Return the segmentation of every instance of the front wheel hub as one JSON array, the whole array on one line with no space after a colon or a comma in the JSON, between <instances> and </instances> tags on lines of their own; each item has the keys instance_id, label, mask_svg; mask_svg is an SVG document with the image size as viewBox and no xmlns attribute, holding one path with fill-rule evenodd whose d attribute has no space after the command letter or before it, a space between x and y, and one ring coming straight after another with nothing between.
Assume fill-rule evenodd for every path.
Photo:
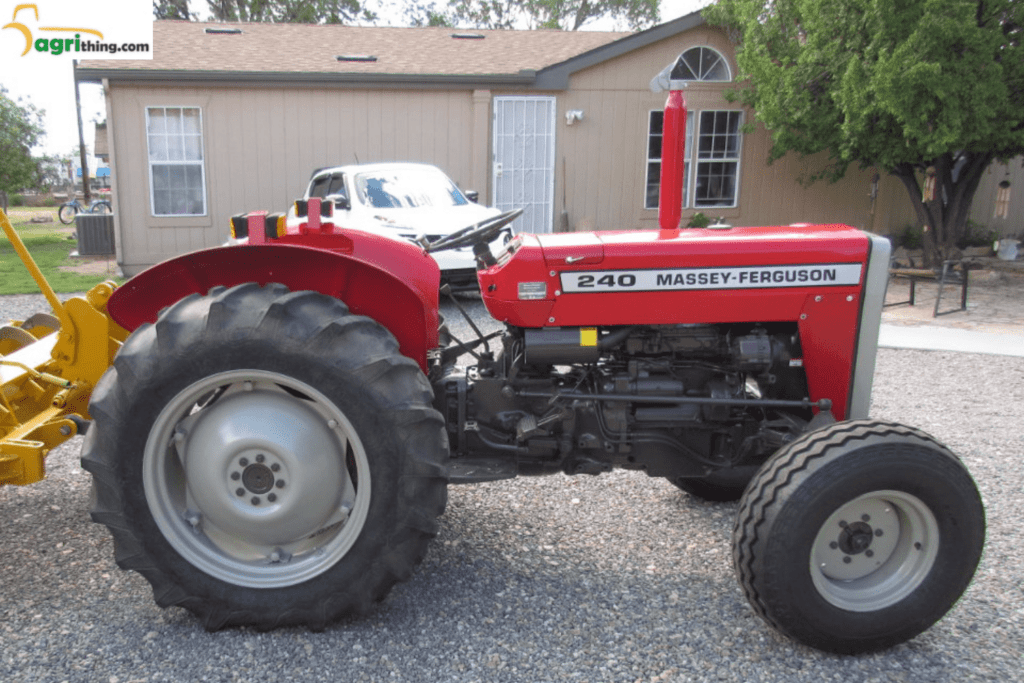
<instances>
[{"instance_id":1,"label":"front wheel hub","mask_svg":"<svg viewBox=\"0 0 1024 683\"><path fill-rule=\"evenodd\" d=\"M887 490L865 494L841 506L822 525L813 543L810 560L810 569L812 580L820 595L833 605L854 612L875 611L895 604L913 592L925 579L934 565L940 543L937 519L925 503L915 496L901 491Z\"/></svg>"}]
</instances>

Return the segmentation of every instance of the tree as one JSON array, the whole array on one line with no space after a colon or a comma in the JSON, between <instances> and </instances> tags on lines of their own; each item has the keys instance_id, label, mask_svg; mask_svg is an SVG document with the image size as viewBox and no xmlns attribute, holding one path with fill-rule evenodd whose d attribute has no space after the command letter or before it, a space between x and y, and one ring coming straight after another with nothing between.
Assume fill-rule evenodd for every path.
<instances>
[{"instance_id":1,"label":"tree","mask_svg":"<svg viewBox=\"0 0 1024 683\"><path fill-rule=\"evenodd\" d=\"M970 206L984 171L993 159L1006 160L1024 152L1024 4L1013 0L721 0L702 14L709 23L728 27L738 44L737 60L744 83L738 94L772 133L771 161L793 151L805 156L827 151L829 162L810 178L840 179L851 163L881 168L903 181L922 226L928 263L949 256L966 232Z\"/></svg>"},{"instance_id":2,"label":"tree","mask_svg":"<svg viewBox=\"0 0 1024 683\"><path fill-rule=\"evenodd\" d=\"M447 4L440 7L433 3L425 6L416 6L405 14L415 25L469 26L490 29L539 28L577 30L592 20L605 17L625 21L632 30L646 28L658 22L658 0L449 0Z\"/></svg>"},{"instance_id":3,"label":"tree","mask_svg":"<svg viewBox=\"0 0 1024 683\"><path fill-rule=\"evenodd\" d=\"M373 20L377 17L372 11L368 10L360 0L206 0L213 19L220 21L271 22L280 23L316 23L339 24Z\"/></svg>"},{"instance_id":4,"label":"tree","mask_svg":"<svg viewBox=\"0 0 1024 683\"><path fill-rule=\"evenodd\" d=\"M36 186L39 181L41 160L32 156L32 148L39 144L44 136L43 121L44 111L38 109L30 103L22 104L20 98L17 103L8 97L6 89L0 86L0 192L3 196L5 208L7 194Z\"/></svg>"},{"instance_id":5,"label":"tree","mask_svg":"<svg viewBox=\"0 0 1024 683\"><path fill-rule=\"evenodd\" d=\"M188 5L188 0L153 0L154 19L163 20L185 20L187 21L195 19L195 14L189 12Z\"/></svg>"}]
</instances>

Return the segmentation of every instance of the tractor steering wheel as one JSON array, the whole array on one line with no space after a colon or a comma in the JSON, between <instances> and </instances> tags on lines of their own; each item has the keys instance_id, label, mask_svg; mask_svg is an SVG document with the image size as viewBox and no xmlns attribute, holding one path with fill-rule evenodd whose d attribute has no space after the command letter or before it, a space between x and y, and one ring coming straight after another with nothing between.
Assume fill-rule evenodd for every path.
<instances>
[{"instance_id":1,"label":"tractor steering wheel","mask_svg":"<svg viewBox=\"0 0 1024 683\"><path fill-rule=\"evenodd\" d=\"M499 234L504 227L516 219L523 213L523 209L517 208L469 226L442 237L428 245L425 250L429 253L459 248L463 246L480 244L487 245Z\"/></svg>"}]
</instances>

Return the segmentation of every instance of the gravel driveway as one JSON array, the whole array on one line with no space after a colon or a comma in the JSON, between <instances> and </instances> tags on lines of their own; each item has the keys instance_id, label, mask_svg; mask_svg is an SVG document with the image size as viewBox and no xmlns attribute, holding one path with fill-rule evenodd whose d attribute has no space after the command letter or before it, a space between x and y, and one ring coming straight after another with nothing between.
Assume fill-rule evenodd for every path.
<instances>
[{"instance_id":1,"label":"gravel driveway","mask_svg":"<svg viewBox=\"0 0 1024 683\"><path fill-rule=\"evenodd\" d=\"M242 628L207 634L184 610L156 608L148 585L139 575L118 570L107 529L89 522L89 476L79 468L80 436L49 455L47 480L29 487L0 487L2 569L0 679L7 681L81 681L111 683L154 681L627 681L1010 681L1024 678L1024 564L1017 553L1024 547L1024 435L1024 359L901 350L880 351L872 415L919 426L945 442L963 457L979 484L988 509L989 535L982 567L965 597L946 619L911 642L879 654L855 657L829 656L778 637L752 614L732 573L730 536L736 504L704 504L662 480L624 471L592 478L556 476L450 488L449 507L427 559L409 582L400 584L370 617L335 624L322 633L287 628L263 634ZM0 319L46 309L41 296L0 297ZM452 322L458 314L446 305L444 315ZM480 318L480 303L466 302Z\"/></svg>"}]
</instances>

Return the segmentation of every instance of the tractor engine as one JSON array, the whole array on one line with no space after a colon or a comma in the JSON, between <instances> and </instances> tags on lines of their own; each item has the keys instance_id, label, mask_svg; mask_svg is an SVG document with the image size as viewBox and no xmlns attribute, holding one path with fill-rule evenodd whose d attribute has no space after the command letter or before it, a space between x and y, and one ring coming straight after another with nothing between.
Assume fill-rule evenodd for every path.
<instances>
[{"instance_id":1,"label":"tractor engine","mask_svg":"<svg viewBox=\"0 0 1024 683\"><path fill-rule=\"evenodd\" d=\"M434 391L449 428L454 480L481 481L525 474L597 474L618 467L641 470L658 477L702 477L724 468L754 466L804 431L815 406L828 410L829 401L808 402L797 329L790 324L718 325L678 324L526 329L509 326L495 358L483 353L477 366L450 369Z\"/></svg>"}]
</instances>

